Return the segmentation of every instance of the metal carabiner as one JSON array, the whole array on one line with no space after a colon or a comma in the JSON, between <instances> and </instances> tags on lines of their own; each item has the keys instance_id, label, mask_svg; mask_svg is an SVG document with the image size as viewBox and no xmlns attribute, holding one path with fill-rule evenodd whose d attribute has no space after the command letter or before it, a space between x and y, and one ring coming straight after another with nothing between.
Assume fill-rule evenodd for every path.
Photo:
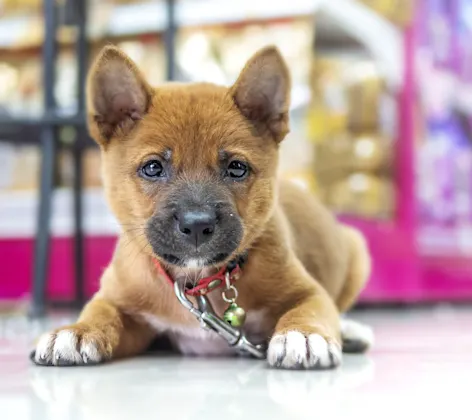
<instances>
[{"instance_id":1,"label":"metal carabiner","mask_svg":"<svg viewBox=\"0 0 472 420\"><path fill-rule=\"evenodd\" d=\"M211 305L210 301L204 296L197 296L198 309L193 304L187 297L185 293L185 285L174 282L174 291L181 304L195 316L200 323L202 327L213 331L219 335L228 342L230 346L237 348L241 352L247 353L259 359L266 359L265 349L263 345L255 345L248 341L245 335L241 330L230 325L217 316Z\"/></svg>"}]
</instances>

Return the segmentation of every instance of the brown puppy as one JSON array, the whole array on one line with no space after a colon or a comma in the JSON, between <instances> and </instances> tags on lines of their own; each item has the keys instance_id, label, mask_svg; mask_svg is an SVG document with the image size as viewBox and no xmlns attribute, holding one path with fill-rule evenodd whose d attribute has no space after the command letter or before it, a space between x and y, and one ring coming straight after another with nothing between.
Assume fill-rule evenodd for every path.
<instances>
[{"instance_id":1,"label":"brown puppy","mask_svg":"<svg viewBox=\"0 0 472 420\"><path fill-rule=\"evenodd\" d=\"M156 88L150 87L134 63L121 50L106 46L90 71L88 90L88 113L90 133L101 147L105 190L110 204L123 229L112 262L103 274L100 290L85 307L77 323L45 335L39 340L34 357L37 364L62 365L95 363L140 354L160 334L168 335L179 350L187 354L230 354L234 350L213 333L204 331L190 313L177 301L172 288L156 268L154 260L158 260L175 281L194 282L213 273L239 255L247 253L248 257L236 285L239 292L238 304L249 313L244 329L252 341L269 341L268 360L270 366L335 368L341 361L341 340L364 349L370 344L369 329L349 322L341 334L340 314L352 305L369 276L370 260L363 238L359 233L338 223L317 201L291 184L277 182L278 148L289 130L288 120L290 83L287 67L275 47L263 49L250 59L234 85L229 88L209 84L167 85ZM226 308L219 289L207 294L219 316Z\"/></svg>"}]
</instances>

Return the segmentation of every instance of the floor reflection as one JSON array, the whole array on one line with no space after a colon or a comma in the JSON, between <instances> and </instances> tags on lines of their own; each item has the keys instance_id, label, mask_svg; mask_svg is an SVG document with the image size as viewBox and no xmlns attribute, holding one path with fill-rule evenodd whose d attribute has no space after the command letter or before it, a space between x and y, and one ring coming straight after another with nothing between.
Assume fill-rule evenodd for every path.
<instances>
[{"instance_id":1,"label":"floor reflection","mask_svg":"<svg viewBox=\"0 0 472 420\"><path fill-rule=\"evenodd\" d=\"M34 325L25 319L0 316L0 419L11 420L141 420L161 418L165 420L268 419L274 420L323 418L336 420L357 417L368 419L422 418L440 415L467 419L469 390L472 385L472 310L463 309L439 315L431 310L392 312L366 312L356 317L375 326L377 340L375 348L366 356L346 355L342 367L333 371L288 371L267 369L265 362L245 359L209 359L183 358L168 354L150 355L100 366L61 368L38 367L31 364L27 357L34 337L41 331L71 321L66 317L54 317Z\"/></svg>"}]
</instances>

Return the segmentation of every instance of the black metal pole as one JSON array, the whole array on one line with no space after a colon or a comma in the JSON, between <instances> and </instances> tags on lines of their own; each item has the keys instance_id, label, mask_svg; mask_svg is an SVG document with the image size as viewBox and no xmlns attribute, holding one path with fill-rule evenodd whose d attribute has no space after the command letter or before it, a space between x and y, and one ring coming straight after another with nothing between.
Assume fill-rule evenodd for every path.
<instances>
[{"instance_id":1,"label":"black metal pole","mask_svg":"<svg viewBox=\"0 0 472 420\"><path fill-rule=\"evenodd\" d=\"M79 114L85 112L85 88L88 65L88 53L89 55L86 31L87 23L87 11L88 1L82 0L76 0L78 4L77 11L77 27L78 31L77 40L77 46L78 74L78 110Z\"/></svg>"},{"instance_id":2,"label":"black metal pole","mask_svg":"<svg viewBox=\"0 0 472 420\"><path fill-rule=\"evenodd\" d=\"M74 174L73 192L74 202L74 254L75 276L75 298L77 306L81 307L85 302L85 292L84 269L85 264L84 251L83 218L83 155L85 139L87 135L85 127L81 126L77 129L73 150ZM78 71L77 90L77 109L79 115L84 115L85 109L85 86L88 58L88 48L86 35L87 1L83 0L75 0L75 5L77 30L76 51Z\"/></svg>"},{"instance_id":3,"label":"black metal pole","mask_svg":"<svg viewBox=\"0 0 472 420\"><path fill-rule=\"evenodd\" d=\"M52 200L56 162L57 147L56 142L56 128L48 123L42 126L41 141L42 162L41 167L39 205L37 223L37 233L35 245L33 281L33 300L30 315L35 317L44 315L45 310L50 240L50 225L52 206ZM44 111L46 116L54 113L56 105L54 94L55 68L57 49L56 38L57 18L55 0L44 0L43 4L45 24L45 38L43 48L43 76L44 98Z\"/></svg>"},{"instance_id":4,"label":"black metal pole","mask_svg":"<svg viewBox=\"0 0 472 420\"><path fill-rule=\"evenodd\" d=\"M166 0L167 20L167 27L164 35L165 37L165 42L167 65L167 80L172 81L176 79L176 68L175 64L176 50L176 37L177 33L176 14L176 0Z\"/></svg>"}]
</instances>

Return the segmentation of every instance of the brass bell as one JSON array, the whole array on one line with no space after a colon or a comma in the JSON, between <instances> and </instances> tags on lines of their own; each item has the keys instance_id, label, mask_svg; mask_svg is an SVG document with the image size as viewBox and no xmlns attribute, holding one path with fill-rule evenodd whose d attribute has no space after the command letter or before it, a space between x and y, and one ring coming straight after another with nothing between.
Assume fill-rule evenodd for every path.
<instances>
[{"instance_id":1,"label":"brass bell","mask_svg":"<svg viewBox=\"0 0 472 420\"><path fill-rule=\"evenodd\" d=\"M232 326L236 327L240 327L244 324L246 317L246 313L243 308L240 307L234 302L229 305L229 306L224 313L223 317L224 321Z\"/></svg>"}]
</instances>

